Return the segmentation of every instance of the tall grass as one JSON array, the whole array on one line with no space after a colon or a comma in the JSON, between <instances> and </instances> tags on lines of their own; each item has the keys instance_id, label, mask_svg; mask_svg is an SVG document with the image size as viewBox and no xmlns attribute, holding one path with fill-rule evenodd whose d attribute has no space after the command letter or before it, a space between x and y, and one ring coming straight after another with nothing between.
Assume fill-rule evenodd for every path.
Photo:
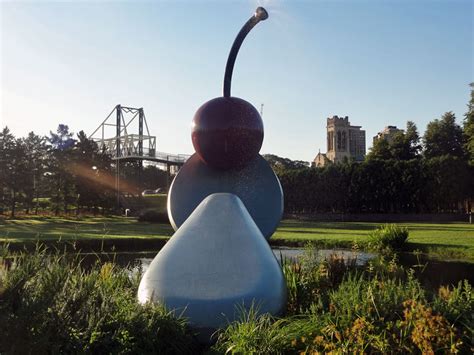
<instances>
[{"instance_id":1,"label":"tall grass","mask_svg":"<svg viewBox=\"0 0 474 355\"><path fill-rule=\"evenodd\" d=\"M235 353L263 353L268 354L291 353L309 354L328 353L435 353L473 353L474 293L467 281L455 287L442 287L437 295L423 289L411 270L405 270L397 264L395 257L391 259L379 258L363 267L356 267L355 263L334 256L323 260L304 258L297 263L287 260L283 262L283 269L288 288L288 308L286 317L277 319L268 316L257 317L254 313L231 325L221 333L215 347L216 351Z\"/></svg>"},{"instance_id":2,"label":"tall grass","mask_svg":"<svg viewBox=\"0 0 474 355\"><path fill-rule=\"evenodd\" d=\"M285 316L278 318L267 314L259 315L256 307L241 311L241 318L217 332L217 342L209 350L196 345L193 332L187 326L185 320L157 305L139 305L135 298L140 276L110 263L98 264L84 270L79 257L40 248L31 254L10 252L0 247L0 353L12 354L37 353L112 353L131 354L158 353L169 354L202 353L274 354L359 353L474 353L474 291L467 281L451 286L442 287L436 292L425 290L413 276L413 271L404 269L398 265L396 259L379 258L362 267L356 265L354 261L335 256L320 260L311 250L298 262L283 260L282 266L288 288L288 305Z\"/></svg>"},{"instance_id":3,"label":"tall grass","mask_svg":"<svg viewBox=\"0 0 474 355\"><path fill-rule=\"evenodd\" d=\"M170 312L159 306L149 304L142 306L135 300L140 274L130 278L130 272L110 263L93 265L88 271L81 267L80 259L76 256L72 258L61 252L49 252L42 247L31 254L22 253L12 254L3 250L0 266L0 353L22 354L29 353L193 353L195 349L193 337L184 320L178 319Z\"/></svg>"},{"instance_id":4,"label":"tall grass","mask_svg":"<svg viewBox=\"0 0 474 355\"><path fill-rule=\"evenodd\" d=\"M282 351L287 348L288 340L288 335L280 329L288 322L283 319L276 320L268 314L258 315L258 307L254 305L248 310L240 309L240 318L236 321L228 325L228 327L221 331L218 336L218 340L213 350L217 353L228 353L251 354L255 353L270 354Z\"/></svg>"}]
</instances>

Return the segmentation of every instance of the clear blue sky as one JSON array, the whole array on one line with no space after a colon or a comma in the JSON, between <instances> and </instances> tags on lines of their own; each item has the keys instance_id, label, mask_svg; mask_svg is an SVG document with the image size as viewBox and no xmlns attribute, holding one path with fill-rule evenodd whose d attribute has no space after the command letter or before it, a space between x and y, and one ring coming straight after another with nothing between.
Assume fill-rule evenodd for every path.
<instances>
[{"instance_id":1,"label":"clear blue sky","mask_svg":"<svg viewBox=\"0 0 474 355\"><path fill-rule=\"evenodd\" d=\"M234 72L232 94L250 101L258 108L264 103L265 138L261 153L271 153L294 159L312 160L320 148L326 151L325 130L327 116L348 115L352 124L361 125L367 132L367 146L371 145L372 137L386 125L405 126L406 120L414 120L422 134L428 122L451 110L461 124L469 96L469 82L474 81L474 9L472 0L420 1L347 0L343 1L189 1L148 2L84 1L52 2L1 2L1 53L1 107L0 126L8 125L15 135L23 136L32 130L39 134L46 134L60 123L67 123L73 131L91 133L117 104L144 108L151 131L158 139L158 150L176 153L191 153L190 124L195 111L202 103L221 94L222 82L227 55L236 34L258 5L266 6L270 17L251 32L241 48Z\"/></svg>"}]
</instances>

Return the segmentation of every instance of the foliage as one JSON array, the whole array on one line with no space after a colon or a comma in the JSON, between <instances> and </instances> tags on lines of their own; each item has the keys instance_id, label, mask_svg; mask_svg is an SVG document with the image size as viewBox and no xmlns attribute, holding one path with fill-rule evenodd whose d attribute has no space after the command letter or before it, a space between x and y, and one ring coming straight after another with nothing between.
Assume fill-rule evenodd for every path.
<instances>
[{"instance_id":1,"label":"foliage","mask_svg":"<svg viewBox=\"0 0 474 355\"><path fill-rule=\"evenodd\" d=\"M286 315L281 318L259 313L257 304L247 310L241 309L240 318L217 333L217 342L208 353L264 353L268 354L295 353L434 353L471 353L473 348L474 296L471 285L465 280L454 287L442 286L436 293L423 289L410 270L404 270L396 261L379 258L362 267L334 255L326 259L316 258L317 252L308 246L305 256L296 262L284 259L283 266L289 293L289 305ZM140 305L136 300L136 291L141 275L108 263L82 267L80 257L38 248L33 254L10 252L0 248L0 353L168 353L197 353L204 350L196 344L192 332L183 320L159 306L150 304Z\"/></svg>"},{"instance_id":2,"label":"foliage","mask_svg":"<svg viewBox=\"0 0 474 355\"><path fill-rule=\"evenodd\" d=\"M361 163L332 164L326 167L291 170L281 170L278 174L285 196L285 212L290 213L342 213L399 213L460 212L460 203L472 194L471 190L474 179L474 169L470 168L465 160L451 155L446 155L429 159L395 160L369 159Z\"/></svg>"},{"instance_id":3,"label":"foliage","mask_svg":"<svg viewBox=\"0 0 474 355\"><path fill-rule=\"evenodd\" d=\"M240 309L240 318L236 321L230 324L218 334L218 339L216 345L213 350L218 353L247 354L269 354L280 353L286 348L288 348L288 335L281 331L282 327L287 323L284 319L277 320L266 314L258 315L258 306L252 305L250 310Z\"/></svg>"},{"instance_id":4,"label":"foliage","mask_svg":"<svg viewBox=\"0 0 474 355\"><path fill-rule=\"evenodd\" d=\"M417 128L414 122L408 120L405 131L396 133L390 141L383 139L376 140L365 161L360 163L347 160L342 163L312 168L274 156L268 158L281 181L285 197L285 212L290 213L422 213L465 212L464 207L470 208L466 201L472 200L474 188L474 164L472 164L474 135L473 92L471 89L471 98L464 122L463 130L456 122L453 112L448 112L428 124L421 144ZM470 168L466 158L470 159Z\"/></svg>"},{"instance_id":5,"label":"foliage","mask_svg":"<svg viewBox=\"0 0 474 355\"><path fill-rule=\"evenodd\" d=\"M48 149L50 156L47 167L48 171L47 175L50 182L50 189L51 201L55 214L58 215L61 208L66 215L68 211L68 206L75 202L76 195L74 187L73 175L71 170L72 154L74 145L76 141L72 138L73 134L67 125L60 124L57 129L56 134L50 131L50 135L47 139L48 143Z\"/></svg>"},{"instance_id":6,"label":"foliage","mask_svg":"<svg viewBox=\"0 0 474 355\"><path fill-rule=\"evenodd\" d=\"M472 337L474 334L474 292L471 285L465 280L459 282L457 286L443 286L439 288L437 297L434 298L433 309L437 312L444 315L448 322L461 324L460 325L466 330L462 333L466 343L473 341Z\"/></svg>"},{"instance_id":7,"label":"foliage","mask_svg":"<svg viewBox=\"0 0 474 355\"><path fill-rule=\"evenodd\" d=\"M74 188L77 194L77 206L90 211L94 209L97 206L112 208L115 196L114 188L110 178L112 174L111 159L108 155L100 151L98 145L93 141L87 138L84 132L80 131L77 135L78 139L72 151L72 160L68 167L74 176Z\"/></svg>"},{"instance_id":8,"label":"foliage","mask_svg":"<svg viewBox=\"0 0 474 355\"><path fill-rule=\"evenodd\" d=\"M26 163L25 180L22 189L24 193L24 206L27 212L27 213L34 208L36 213L37 213L39 207L38 199L41 192L45 191L45 187L42 183L42 177L46 170L47 162L47 149L44 137L34 134L34 132L30 132L26 138L22 140L25 147L26 158Z\"/></svg>"},{"instance_id":9,"label":"foliage","mask_svg":"<svg viewBox=\"0 0 474 355\"><path fill-rule=\"evenodd\" d=\"M343 163L310 168L308 162L296 161L269 154L264 156L280 179L285 197L285 213L426 213L465 212L474 196L473 134L474 130L473 89L462 129L457 123L453 112L448 112L428 124L421 145L418 130L414 122L408 121L405 130L397 133L390 141L378 138L364 163L344 159ZM135 213L141 208L125 195L138 194L145 189L155 189L169 185L171 176L151 165L143 167L137 162L115 163L81 132L74 138L67 125L61 124L55 133L51 132L49 137L40 137L31 132L26 139L16 139L6 126L0 134L0 209L8 210L12 216L20 206L28 213L34 209L37 214L40 204L32 202L41 198L49 198L50 207L56 214L83 211L97 213L111 211L119 204ZM122 195L118 200L115 194L117 171L121 177L120 190ZM48 143L46 150L45 139Z\"/></svg>"},{"instance_id":10,"label":"foliage","mask_svg":"<svg viewBox=\"0 0 474 355\"><path fill-rule=\"evenodd\" d=\"M470 100L468 104L468 110L465 116L463 124L463 128L465 141L465 145L464 148L468 156L470 164L474 166L474 83L470 84L471 89L470 96Z\"/></svg>"},{"instance_id":11,"label":"foliage","mask_svg":"<svg viewBox=\"0 0 474 355\"><path fill-rule=\"evenodd\" d=\"M101 265L95 264L88 271L81 266L79 256L71 258L61 252L51 253L39 248L34 254L4 254L2 260L3 269L0 274L0 353L7 353L192 353L195 345L192 334L187 328L185 322L159 306L149 304L141 305L136 301L136 291L141 274L130 277L129 271L108 263Z\"/></svg>"},{"instance_id":12,"label":"foliage","mask_svg":"<svg viewBox=\"0 0 474 355\"><path fill-rule=\"evenodd\" d=\"M406 245L408 239L409 233L407 228L398 226L394 224L386 224L373 231L369 234L369 243L370 247L376 250L381 251L385 250L396 251L402 250Z\"/></svg>"},{"instance_id":13,"label":"foliage","mask_svg":"<svg viewBox=\"0 0 474 355\"><path fill-rule=\"evenodd\" d=\"M349 160L319 168L310 168L308 162L279 157L271 154L263 155L280 179L285 197L285 213L461 213L470 208L474 194L474 91L471 83L471 97L462 127L457 124L453 112L448 112L428 124L421 145L418 130L414 122L408 120L405 130L396 134L390 142L382 138L375 142L365 161L361 163ZM55 214L84 211L88 213L109 212L119 207L131 209L134 214L140 209L127 195L138 194L145 189L163 188L169 185L171 177L165 172L152 165L143 166L138 162L123 162L118 165L82 132L77 133L77 140L67 125L62 124L47 137L36 136L32 131L25 139L16 139L6 126L0 133L0 210L9 211L12 217L21 207L27 213L38 212L40 205L32 202L42 198L49 198L49 210L53 210ZM120 176L120 198L115 195L117 171Z\"/></svg>"},{"instance_id":14,"label":"foliage","mask_svg":"<svg viewBox=\"0 0 474 355\"><path fill-rule=\"evenodd\" d=\"M455 116L453 112L446 112L441 118L430 122L427 127L423 138L424 148L424 154L427 159L446 155L452 155L460 158L464 157L463 142L463 133L462 129L455 121Z\"/></svg>"},{"instance_id":15,"label":"foliage","mask_svg":"<svg viewBox=\"0 0 474 355\"><path fill-rule=\"evenodd\" d=\"M291 170L299 169L308 168L310 164L308 162L299 160L295 161L292 160L287 158L283 158L276 155L270 154L264 154L263 156L267 161L270 165L274 171L278 172L284 170L290 169Z\"/></svg>"},{"instance_id":16,"label":"foliage","mask_svg":"<svg viewBox=\"0 0 474 355\"><path fill-rule=\"evenodd\" d=\"M444 156L435 157L428 160L425 165L428 172L429 176L426 182L426 187L429 192L425 200L434 212L440 212L448 210L455 210L460 202L467 198L471 194L470 187L474 178L473 174L474 170L470 169L465 160L455 156L449 155L442 155Z\"/></svg>"},{"instance_id":17,"label":"foliage","mask_svg":"<svg viewBox=\"0 0 474 355\"><path fill-rule=\"evenodd\" d=\"M284 264L284 272L289 292L290 313L284 318L272 318L266 315L258 317L253 312L227 327L220 335L214 350L231 353L294 353L307 354L332 353L436 353L470 353L472 349L472 309L474 302L470 285L466 282L453 289L442 287L437 295L423 289L410 270L406 271L397 264L395 258L388 261L382 258L375 260L363 268L351 266L342 271L343 278L329 287L330 277L321 271L329 260L316 260L309 256L292 266L288 260ZM297 299L298 288L305 289L305 299Z\"/></svg>"},{"instance_id":18,"label":"foliage","mask_svg":"<svg viewBox=\"0 0 474 355\"><path fill-rule=\"evenodd\" d=\"M0 210L9 210L11 218L21 209L27 214L49 211L57 215L61 213L68 214L73 211L78 215L81 211L94 214L110 212L117 206L116 187L116 175L118 166L105 151L101 151L97 144L82 131L77 134L77 140L66 124L60 124L55 132L50 132L49 137L42 137L30 132L26 138L16 139L6 126L0 133ZM145 188L165 187L170 181L167 172L150 165L143 167L138 162L121 163L120 170L121 183L119 188L123 194L139 194ZM123 208L130 208L129 200L122 196L120 201ZM40 204L45 199L49 199L47 204Z\"/></svg>"},{"instance_id":19,"label":"foliage","mask_svg":"<svg viewBox=\"0 0 474 355\"><path fill-rule=\"evenodd\" d=\"M293 261L285 259L281 260L282 269L287 283L288 296L287 305L287 314L294 315L307 312L315 306L314 300L319 298L319 302L328 302L323 295L330 289L337 287L342 281L344 275L350 270L354 270L355 266L356 258L346 260L341 256L335 253L326 258L321 258L317 255L316 250L311 244L307 244L305 252L299 263L294 263ZM321 307L320 303L317 307Z\"/></svg>"},{"instance_id":20,"label":"foliage","mask_svg":"<svg viewBox=\"0 0 474 355\"><path fill-rule=\"evenodd\" d=\"M415 123L411 121L407 121L406 131L397 132L390 141L383 139L376 139L367 157L368 160L376 159L387 160L391 159L400 160L409 160L417 158L421 149L419 134Z\"/></svg>"},{"instance_id":21,"label":"foliage","mask_svg":"<svg viewBox=\"0 0 474 355\"><path fill-rule=\"evenodd\" d=\"M14 137L6 126L0 133L0 195L2 202L10 207L11 217L15 216L17 202L20 198L20 192L26 183L27 169L27 162L24 158L26 154L26 147L23 141Z\"/></svg>"}]
</instances>

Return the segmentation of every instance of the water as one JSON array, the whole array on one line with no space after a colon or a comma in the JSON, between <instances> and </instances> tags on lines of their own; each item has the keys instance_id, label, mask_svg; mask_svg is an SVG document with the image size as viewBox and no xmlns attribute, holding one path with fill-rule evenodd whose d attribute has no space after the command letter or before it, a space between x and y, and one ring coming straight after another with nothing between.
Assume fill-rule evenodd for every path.
<instances>
[{"instance_id":1,"label":"water","mask_svg":"<svg viewBox=\"0 0 474 355\"><path fill-rule=\"evenodd\" d=\"M399 257L399 263L407 268L411 268L415 271L415 275L426 288L435 289L442 285L456 285L461 280L467 279L474 286L474 264L470 263L450 261L443 261L431 259L425 256L418 256L407 253L402 253ZM138 252L134 251L132 252L104 253L96 254L87 254L84 259L85 263L94 263L99 256L102 262L113 262L121 266L132 265L135 270L141 268L144 272L148 268L151 262L156 255L158 251L152 251ZM334 254L347 260L355 260L356 265L361 266L365 265L368 261L376 256L376 254L361 252L356 252L344 249L320 249L315 254L316 258L322 260ZM297 261L304 253L306 249L300 248L275 247L271 249L279 262L282 257Z\"/></svg>"},{"instance_id":2,"label":"water","mask_svg":"<svg viewBox=\"0 0 474 355\"><path fill-rule=\"evenodd\" d=\"M348 250L337 249L325 250L318 250L316 257L322 260L334 254L347 260L356 260L356 265L361 266L366 264L366 262L377 255L373 254L360 252L355 252ZM277 247L271 249L279 263L282 258L291 259L296 261L303 255L305 250L301 248L286 248L282 247L276 248ZM141 267L144 273L149 266L151 262L156 255L156 253L151 253L149 256L148 253L139 255L131 253L126 255L131 258L127 262ZM125 262L127 258L123 259L120 255L120 260L115 261L119 263Z\"/></svg>"},{"instance_id":3,"label":"water","mask_svg":"<svg viewBox=\"0 0 474 355\"><path fill-rule=\"evenodd\" d=\"M471 285L474 285L474 264L470 263L453 261L443 261L429 258L425 256L419 256L409 253L402 253L399 257L399 263L404 266L412 268L415 272L415 276L419 279L421 283L425 288L432 289L436 289L442 285L457 285L460 280L468 280Z\"/></svg>"}]
</instances>

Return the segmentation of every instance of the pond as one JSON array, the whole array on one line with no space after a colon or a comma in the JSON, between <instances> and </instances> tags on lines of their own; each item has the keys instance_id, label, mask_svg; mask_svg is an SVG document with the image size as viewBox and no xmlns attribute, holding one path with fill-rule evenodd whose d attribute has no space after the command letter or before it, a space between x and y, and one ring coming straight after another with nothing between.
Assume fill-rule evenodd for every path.
<instances>
[{"instance_id":1,"label":"pond","mask_svg":"<svg viewBox=\"0 0 474 355\"><path fill-rule=\"evenodd\" d=\"M425 287L435 289L442 285L456 285L460 281L466 279L474 286L474 264L470 263L454 261L443 261L429 258L423 255L415 255L411 253L403 253L399 255L399 263L407 268L412 268L416 276ZM122 266L132 265L137 271L140 267L144 272L146 270L158 251L145 251L141 252L134 251L130 252L84 254L84 263L94 263L98 256L102 262L110 261ZM363 266L370 260L376 257L376 254L344 249L320 249L315 252L316 259L324 259L334 254L347 260L355 260L356 266ZM273 247L272 249L278 261L285 257L297 261L305 252L305 248Z\"/></svg>"}]
</instances>

